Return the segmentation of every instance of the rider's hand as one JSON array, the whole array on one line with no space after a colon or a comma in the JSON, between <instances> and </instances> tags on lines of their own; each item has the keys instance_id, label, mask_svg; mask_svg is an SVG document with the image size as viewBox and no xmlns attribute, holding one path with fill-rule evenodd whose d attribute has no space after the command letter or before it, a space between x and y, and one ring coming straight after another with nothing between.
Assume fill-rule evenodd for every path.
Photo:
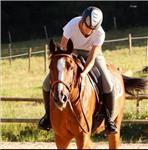
<instances>
[{"instance_id":1,"label":"rider's hand","mask_svg":"<svg viewBox=\"0 0 148 150\"><path fill-rule=\"evenodd\" d=\"M80 82L83 87L84 85L84 80L86 76L86 74L82 72L80 75L79 79L79 83Z\"/></svg>"}]
</instances>

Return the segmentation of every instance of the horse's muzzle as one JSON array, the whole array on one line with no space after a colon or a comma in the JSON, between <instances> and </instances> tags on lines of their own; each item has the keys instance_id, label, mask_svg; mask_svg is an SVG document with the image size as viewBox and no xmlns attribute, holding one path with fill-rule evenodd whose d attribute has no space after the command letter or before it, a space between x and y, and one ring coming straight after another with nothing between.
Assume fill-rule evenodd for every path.
<instances>
[{"instance_id":1,"label":"horse's muzzle","mask_svg":"<svg viewBox=\"0 0 148 150\"><path fill-rule=\"evenodd\" d=\"M57 108L62 111L65 109L68 99L68 96L64 94L59 94L57 91L54 95L54 102Z\"/></svg>"}]
</instances>

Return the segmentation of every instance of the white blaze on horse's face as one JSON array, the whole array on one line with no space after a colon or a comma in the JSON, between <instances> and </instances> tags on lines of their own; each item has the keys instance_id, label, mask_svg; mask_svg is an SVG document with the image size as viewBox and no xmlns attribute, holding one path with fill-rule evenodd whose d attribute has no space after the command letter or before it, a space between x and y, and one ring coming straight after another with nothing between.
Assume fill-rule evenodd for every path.
<instances>
[{"instance_id":1,"label":"white blaze on horse's face","mask_svg":"<svg viewBox=\"0 0 148 150\"><path fill-rule=\"evenodd\" d=\"M63 81L64 79L64 75L63 71L65 67L65 60L66 59L63 58L59 59L57 64L58 74L58 80ZM58 86L58 91L61 91L63 88L63 84L59 83Z\"/></svg>"}]
</instances>

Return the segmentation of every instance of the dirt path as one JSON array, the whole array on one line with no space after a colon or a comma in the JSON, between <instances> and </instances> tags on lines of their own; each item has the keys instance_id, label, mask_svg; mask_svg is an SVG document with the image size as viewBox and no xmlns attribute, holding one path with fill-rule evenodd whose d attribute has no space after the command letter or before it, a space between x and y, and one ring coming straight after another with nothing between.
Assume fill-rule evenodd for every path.
<instances>
[{"instance_id":1,"label":"dirt path","mask_svg":"<svg viewBox=\"0 0 148 150\"><path fill-rule=\"evenodd\" d=\"M44 142L0 142L0 149L56 149L55 143L53 142L46 143ZM144 144L141 144L137 143L139 144L127 143L123 143L125 144L120 144L122 145L118 148L121 149L147 149L148 147L148 143ZM96 149L107 149L108 147L107 143L104 143L101 142L97 143L93 143L93 148ZM69 146L70 149L75 148L76 148L76 147L75 143L71 143Z\"/></svg>"}]
</instances>

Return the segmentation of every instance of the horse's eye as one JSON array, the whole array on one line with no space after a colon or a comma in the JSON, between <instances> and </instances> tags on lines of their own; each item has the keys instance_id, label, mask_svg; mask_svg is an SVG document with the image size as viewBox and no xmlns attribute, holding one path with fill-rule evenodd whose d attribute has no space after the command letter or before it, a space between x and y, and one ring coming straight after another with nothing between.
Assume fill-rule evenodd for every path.
<instances>
[{"instance_id":1,"label":"horse's eye","mask_svg":"<svg viewBox=\"0 0 148 150\"><path fill-rule=\"evenodd\" d=\"M67 64L67 69L71 71L72 69L73 71L73 67L72 64L68 63Z\"/></svg>"},{"instance_id":2,"label":"horse's eye","mask_svg":"<svg viewBox=\"0 0 148 150\"><path fill-rule=\"evenodd\" d=\"M73 67L71 66L70 65L69 70L73 70Z\"/></svg>"},{"instance_id":3,"label":"horse's eye","mask_svg":"<svg viewBox=\"0 0 148 150\"><path fill-rule=\"evenodd\" d=\"M70 83L69 87L71 88L72 87L72 83Z\"/></svg>"}]
</instances>

